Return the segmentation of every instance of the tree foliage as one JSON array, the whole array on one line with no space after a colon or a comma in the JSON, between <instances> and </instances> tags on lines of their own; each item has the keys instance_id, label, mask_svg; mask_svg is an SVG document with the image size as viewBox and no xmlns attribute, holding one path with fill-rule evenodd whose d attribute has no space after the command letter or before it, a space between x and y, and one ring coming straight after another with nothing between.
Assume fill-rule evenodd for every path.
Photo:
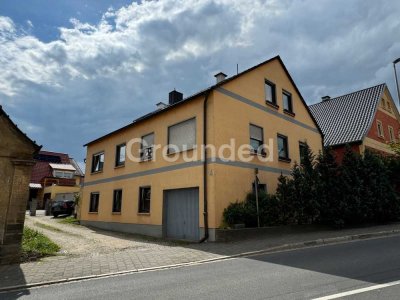
<instances>
[{"instance_id":1,"label":"tree foliage","mask_svg":"<svg viewBox=\"0 0 400 300\"><path fill-rule=\"evenodd\" d=\"M317 155L313 154L310 148L306 145L306 151L301 163L293 166L290 177L286 177L281 174L278 179L278 186L275 195L259 194L259 202L260 222L262 226L267 226L293 224L325 224L340 228L346 226L351 226L368 223L380 223L400 220L400 156L386 157L367 151L362 156L352 151L350 147L347 147L341 165L338 165L331 149L325 149ZM233 203L224 210L224 221L230 225L242 223L249 227L257 226L256 200L254 194L249 193L244 202Z\"/></svg>"}]
</instances>

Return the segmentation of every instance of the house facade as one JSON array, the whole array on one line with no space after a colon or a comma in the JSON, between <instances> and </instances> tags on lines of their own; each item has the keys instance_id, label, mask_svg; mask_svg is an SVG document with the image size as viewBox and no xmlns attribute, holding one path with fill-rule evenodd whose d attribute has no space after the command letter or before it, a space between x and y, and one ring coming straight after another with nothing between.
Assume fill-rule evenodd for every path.
<instances>
[{"instance_id":1,"label":"house facade","mask_svg":"<svg viewBox=\"0 0 400 300\"><path fill-rule=\"evenodd\" d=\"M0 264L13 263L19 262L20 256L20 246L24 225L26 204L29 194L29 182L31 170L34 164L33 156L39 151L40 147L23 133L18 128L0 106L0 184L1 188L0 199Z\"/></svg>"},{"instance_id":2,"label":"house facade","mask_svg":"<svg viewBox=\"0 0 400 300\"><path fill-rule=\"evenodd\" d=\"M44 209L47 201L66 200L73 200L75 195L80 193L83 182L84 175L81 169L74 159L70 158L68 154L46 151L41 151L34 157L35 163L32 172L29 186L30 190L29 202L33 199L37 199L37 205L39 209Z\"/></svg>"},{"instance_id":3,"label":"house facade","mask_svg":"<svg viewBox=\"0 0 400 300\"><path fill-rule=\"evenodd\" d=\"M388 155L395 154L390 148L388 144L400 140L400 115L386 84L379 85L334 98L324 97L321 102L310 106L310 110L317 121L324 134L324 145L333 149L339 162L342 160L347 144L356 152L361 154L367 149L383 154Z\"/></svg>"},{"instance_id":4,"label":"house facade","mask_svg":"<svg viewBox=\"0 0 400 300\"><path fill-rule=\"evenodd\" d=\"M87 144L86 173L81 210L81 223L110 230L138 233L153 236L188 240L215 239L215 230L221 226L223 211L230 203L243 200L245 196L254 186L256 172L258 177L257 186L269 192L274 192L280 174L288 175L295 161L299 162L305 142L317 153L322 147L321 132L281 59L277 56L228 79L224 73L216 74L218 83L184 100L181 93L174 91L169 93L169 104L159 103L157 110L134 121L126 126L97 139Z\"/></svg>"}]
</instances>

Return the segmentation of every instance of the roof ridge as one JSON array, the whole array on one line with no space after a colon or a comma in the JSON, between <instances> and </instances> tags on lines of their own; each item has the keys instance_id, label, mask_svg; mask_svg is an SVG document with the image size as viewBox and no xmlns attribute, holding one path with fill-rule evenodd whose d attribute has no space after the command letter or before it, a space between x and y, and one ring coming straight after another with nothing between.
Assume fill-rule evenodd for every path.
<instances>
[{"instance_id":1,"label":"roof ridge","mask_svg":"<svg viewBox=\"0 0 400 300\"><path fill-rule=\"evenodd\" d=\"M375 88L384 85L382 86L386 86L386 83L382 83L369 87L365 88L355 91L345 94L334 97L331 97L329 100L325 101L318 102L310 105L308 106L312 106L317 105L323 103L327 103L333 100L347 96L364 91L366 90Z\"/></svg>"}]
</instances>

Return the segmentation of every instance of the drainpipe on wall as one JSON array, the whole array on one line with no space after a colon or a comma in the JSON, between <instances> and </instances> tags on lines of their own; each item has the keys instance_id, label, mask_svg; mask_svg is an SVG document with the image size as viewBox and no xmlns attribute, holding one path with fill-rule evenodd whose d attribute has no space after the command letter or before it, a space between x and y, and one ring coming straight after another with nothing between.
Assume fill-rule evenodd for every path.
<instances>
[{"instance_id":1,"label":"drainpipe on wall","mask_svg":"<svg viewBox=\"0 0 400 300\"><path fill-rule=\"evenodd\" d=\"M205 97L203 104L203 143L204 147L203 151L203 160L204 158L203 165L203 184L204 210L203 214L204 218L204 236L199 242L201 243L205 241L209 238L208 217L208 202L207 195L208 191L207 184L207 152L206 148L207 142L207 104L210 91L207 91Z\"/></svg>"}]
</instances>

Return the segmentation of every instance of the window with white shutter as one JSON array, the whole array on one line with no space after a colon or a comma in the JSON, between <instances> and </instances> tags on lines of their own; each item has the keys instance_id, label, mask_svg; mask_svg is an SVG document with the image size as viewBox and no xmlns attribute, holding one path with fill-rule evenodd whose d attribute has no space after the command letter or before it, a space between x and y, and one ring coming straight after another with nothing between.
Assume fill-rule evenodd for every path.
<instances>
[{"instance_id":1,"label":"window with white shutter","mask_svg":"<svg viewBox=\"0 0 400 300\"><path fill-rule=\"evenodd\" d=\"M194 118L179 123L171 126L168 129L168 140L169 146L168 153L173 153L177 151L182 151L192 149L196 146L196 119Z\"/></svg>"}]
</instances>

